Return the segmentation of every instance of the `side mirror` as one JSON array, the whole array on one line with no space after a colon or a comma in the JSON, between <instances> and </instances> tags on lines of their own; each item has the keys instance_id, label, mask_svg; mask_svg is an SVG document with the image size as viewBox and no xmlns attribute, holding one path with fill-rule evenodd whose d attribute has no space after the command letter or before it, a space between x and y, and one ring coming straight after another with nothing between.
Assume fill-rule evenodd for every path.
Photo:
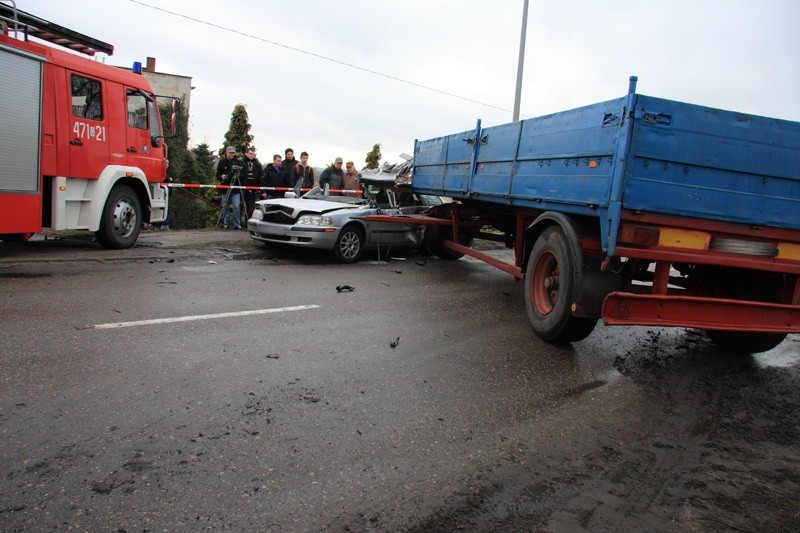
<instances>
[{"instance_id":1,"label":"side mirror","mask_svg":"<svg viewBox=\"0 0 800 533\"><path fill-rule=\"evenodd\" d=\"M177 131L178 111L178 103L177 99L172 99L172 111L170 123L170 135L172 136L176 135Z\"/></svg>"},{"instance_id":2,"label":"side mirror","mask_svg":"<svg viewBox=\"0 0 800 533\"><path fill-rule=\"evenodd\" d=\"M171 104L169 109L166 104L157 106L160 111L161 111L160 116L163 128L166 128L166 113L171 111L170 118L169 131L157 137L162 138L175 138L179 132L180 115L181 107L181 102L179 98L171 96L155 95L156 98L162 100L170 100Z\"/></svg>"}]
</instances>

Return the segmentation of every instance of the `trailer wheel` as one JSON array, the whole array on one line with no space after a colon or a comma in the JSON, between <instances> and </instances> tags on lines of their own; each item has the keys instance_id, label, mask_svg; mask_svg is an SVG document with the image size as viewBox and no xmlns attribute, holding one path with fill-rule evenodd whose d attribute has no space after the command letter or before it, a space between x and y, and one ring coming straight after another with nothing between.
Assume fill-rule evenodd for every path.
<instances>
[{"instance_id":1,"label":"trailer wheel","mask_svg":"<svg viewBox=\"0 0 800 533\"><path fill-rule=\"evenodd\" d=\"M463 253L457 252L448 248L444 244L444 240L448 240L452 239L452 228L435 225L427 226L420 248L425 255L434 255L444 260L457 260L463 257ZM472 243L472 237L465 237L460 235L460 243L469 247Z\"/></svg>"},{"instance_id":2,"label":"trailer wheel","mask_svg":"<svg viewBox=\"0 0 800 533\"><path fill-rule=\"evenodd\" d=\"M787 335L778 333L743 332L735 331L719 331L705 330L708 337L719 347L727 351L737 354L743 355L764 352L773 349L783 342Z\"/></svg>"},{"instance_id":3,"label":"trailer wheel","mask_svg":"<svg viewBox=\"0 0 800 533\"><path fill-rule=\"evenodd\" d=\"M142 219L141 208L138 196L128 185L117 185L111 192L106 202L101 216L100 229L94 234L102 246L112 249L128 248L136 242L140 231Z\"/></svg>"},{"instance_id":4,"label":"trailer wheel","mask_svg":"<svg viewBox=\"0 0 800 533\"><path fill-rule=\"evenodd\" d=\"M595 327L597 318L572 317L571 306L575 299L577 287L575 264L575 254L571 253L567 239L560 227L552 226L543 231L534 245L526 271L525 284L525 300L528 317L534 331L541 339L555 343L564 343L575 342L585 339Z\"/></svg>"},{"instance_id":5,"label":"trailer wheel","mask_svg":"<svg viewBox=\"0 0 800 533\"><path fill-rule=\"evenodd\" d=\"M353 263L359 260L363 252L364 236L362 231L356 225L349 225L342 229L333 249L333 255L336 261L343 263Z\"/></svg>"}]
</instances>

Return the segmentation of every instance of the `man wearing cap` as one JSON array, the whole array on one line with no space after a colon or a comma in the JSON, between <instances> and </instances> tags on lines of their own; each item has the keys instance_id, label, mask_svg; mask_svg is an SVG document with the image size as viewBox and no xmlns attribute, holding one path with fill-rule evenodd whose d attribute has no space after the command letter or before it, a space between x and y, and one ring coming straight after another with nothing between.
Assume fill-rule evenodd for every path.
<instances>
[{"instance_id":1,"label":"man wearing cap","mask_svg":"<svg viewBox=\"0 0 800 533\"><path fill-rule=\"evenodd\" d=\"M342 171L343 160L341 157L337 157L333 165L326 168L320 175L319 186L324 189L327 184L330 190L341 190L343 187L343 169ZM342 193L333 193L337 195Z\"/></svg>"},{"instance_id":2,"label":"man wearing cap","mask_svg":"<svg viewBox=\"0 0 800 533\"><path fill-rule=\"evenodd\" d=\"M346 170L343 177L343 182L342 189L356 192L343 193L344 196L360 197L363 191L360 182L361 175L355 168L354 162L348 161L345 166Z\"/></svg>"},{"instance_id":3,"label":"man wearing cap","mask_svg":"<svg viewBox=\"0 0 800 533\"><path fill-rule=\"evenodd\" d=\"M235 157L235 148L229 145L225 150L225 158L220 160L217 166L216 176L222 185L233 185L237 186L242 185L243 172L245 165L241 159ZM223 228L229 228L230 220L229 206L233 205L233 225L235 229L242 229L240 208L241 198L241 189L222 189Z\"/></svg>"}]
</instances>

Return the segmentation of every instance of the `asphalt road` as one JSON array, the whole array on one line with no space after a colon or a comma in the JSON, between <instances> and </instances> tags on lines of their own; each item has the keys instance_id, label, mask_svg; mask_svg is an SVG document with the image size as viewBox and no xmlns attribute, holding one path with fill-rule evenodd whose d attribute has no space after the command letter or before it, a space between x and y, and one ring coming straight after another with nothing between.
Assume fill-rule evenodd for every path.
<instances>
[{"instance_id":1,"label":"asphalt road","mask_svg":"<svg viewBox=\"0 0 800 533\"><path fill-rule=\"evenodd\" d=\"M412 256L340 266L322 254L271 249L250 241L245 232L147 232L134 249L108 252L86 237L40 240L23 245L0 243L0 530L66 529L135 531L216 528L271 531L349 531L800 530L800 337L792 336L770 353L742 358L719 352L697 331L599 327L585 342L558 348L536 339L526 322L520 282L471 258L450 262ZM354 286L353 292L336 292L338 285Z\"/></svg>"}]
</instances>

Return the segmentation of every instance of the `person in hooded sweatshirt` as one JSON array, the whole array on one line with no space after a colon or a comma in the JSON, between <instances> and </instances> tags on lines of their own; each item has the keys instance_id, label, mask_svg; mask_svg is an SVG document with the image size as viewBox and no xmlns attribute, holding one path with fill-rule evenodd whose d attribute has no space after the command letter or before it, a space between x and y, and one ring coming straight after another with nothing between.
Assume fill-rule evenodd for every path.
<instances>
[{"instance_id":1,"label":"person in hooded sweatshirt","mask_svg":"<svg viewBox=\"0 0 800 533\"><path fill-rule=\"evenodd\" d=\"M314 187L315 180L316 178L314 170L308 163L309 154L306 151L301 152L300 162L294 167L292 180L296 189L298 185L303 189L310 189Z\"/></svg>"}]
</instances>

